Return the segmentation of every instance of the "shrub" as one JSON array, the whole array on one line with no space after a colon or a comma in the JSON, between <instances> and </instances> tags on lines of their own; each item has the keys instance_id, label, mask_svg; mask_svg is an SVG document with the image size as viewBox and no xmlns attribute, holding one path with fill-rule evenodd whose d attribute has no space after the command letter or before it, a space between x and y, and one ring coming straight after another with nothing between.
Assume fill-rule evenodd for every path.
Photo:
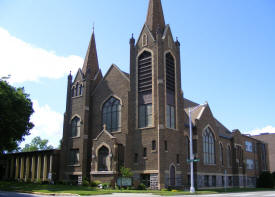
<instances>
[{"instance_id":1,"label":"shrub","mask_svg":"<svg viewBox=\"0 0 275 197\"><path fill-rule=\"evenodd\" d=\"M110 183L102 183L102 187L103 189L107 189L110 188Z\"/></svg>"},{"instance_id":2,"label":"shrub","mask_svg":"<svg viewBox=\"0 0 275 197\"><path fill-rule=\"evenodd\" d=\"M120 173L122 176L123 177L131 178L133 175L133 174L130 168L126 168L122 166L120 169Z\"/></svg>"},{"instance_id":3,"label":"shrub","mask_svg":"<svg viewBox=\"0 0 275 197\"><path fill-rule=\"evenodd\" d=\"M140 183L137 188L139 190L146 190L146 188L145 184L141 183Z\"/></svg>"},{"instance_id":4,"label":"shrub","mask_svg":"<svg viewBox=\"0 0 275 197\"><path fill-rule=\"evenodd\" d=\"M98 187L98 185L102 184L102 182L97 180L96 180L94 181L93 181L90 183L91 187Z\"/></svg>"},{"instance_id":5,"label":"shrub","mask_svg":"<svg viewBox=\"0 0 275 197\"><path fill-rule=\"evenodd\" d=\"M87 180L83 180L82 182L82 186L89 186L89 181Z\"/></svg>"},{"instance_id":6,"label":"shrub","mask_svg":"<svg viewBox=\"0 0 275 197\"><path fill-rule=\"evenodd\" d=\"M269 172L262 172L262 174L260 176L257 180L257 187L264 188L273 188L274 186L274 182L272 174Z\"/></svg>"}]
</instances>

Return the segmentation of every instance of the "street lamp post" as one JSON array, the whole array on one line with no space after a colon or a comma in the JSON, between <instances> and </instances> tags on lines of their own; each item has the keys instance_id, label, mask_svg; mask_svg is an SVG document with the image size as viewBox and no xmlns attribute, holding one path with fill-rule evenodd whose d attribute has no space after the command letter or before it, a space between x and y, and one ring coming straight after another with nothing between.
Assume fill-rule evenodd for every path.
<instances>
[{"instance_id":1,"label":"street lamp post","mask_svg":"<svg viewBox=\"0 0 275 197\"><path fill-rule=\"evenodd\" d=\"M201 106L202 105L199 105L197 106L191 110L191 108L189 108L189 120L190 136L190 161L189 159L190 163L190 180L191 184L190 189L190 193L195 193L194 180L194 163L193 146L193 141L192 136L193 138L192 125L192 119L191 115L192 111L196 110L197 108Z\"/></svg>"}]
</instances>

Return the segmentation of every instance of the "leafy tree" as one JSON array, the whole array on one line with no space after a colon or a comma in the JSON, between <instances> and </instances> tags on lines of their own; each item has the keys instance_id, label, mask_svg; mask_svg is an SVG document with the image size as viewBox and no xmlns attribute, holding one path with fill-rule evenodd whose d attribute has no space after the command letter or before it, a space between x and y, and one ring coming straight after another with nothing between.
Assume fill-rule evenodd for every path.
<instances>
[{"instance_id":1,"label":"leafy tree","mask_svg":"<svg viewBox=\"0 0 275 197\"><path fill-rule=\"evenodd\" d=\"M28 152L42 150L48 150L53 149L53 146L49 145L48 144L49 141L46 139L42 140L40 137L37 137L33 138L30 144L26 144L24 148L20 151L24 152Z\"/></svg>"},{"instance_id":2,"label":"leafy tree","mask_svg":"<svg viewBox=\"0 0 275 197\"><path fill-rule=\"evenodd\" d=\"M31 130L34 125L30 121L30 116L34 111L32 107L32 103L30 99L29 100L29 95L24 92L24 88L16 88L10 85L4 80L3 76L0 80L0 136L1 134L0 141L0 154L3 154L5 152L10 152L18 149L18 144L24 140L24 136L29 135Z\"/></svg>"}]
</instances>

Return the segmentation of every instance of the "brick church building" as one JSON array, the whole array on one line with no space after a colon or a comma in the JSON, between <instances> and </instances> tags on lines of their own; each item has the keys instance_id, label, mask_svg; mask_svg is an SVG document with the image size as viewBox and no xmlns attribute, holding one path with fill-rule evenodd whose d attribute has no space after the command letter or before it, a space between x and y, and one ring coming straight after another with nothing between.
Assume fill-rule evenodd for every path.
<instances>
[{"instance_id":1,"label":"brick church building","mask_svg":"<svg viewBox=\"0 0 275 197\"><path fill-rule=\"evenodd\" d=\"M12 178L23 179L27 176L34 179L47 178L50 167L43 170L44 166L54 166L56 170L56 179L63 180L80 181L84 179L98 180L115 184L120 167L124 166L131 169L134 175L133 179L134 185L142 182L152 189L161 189L169 186L182 188L190 184L189 153L189 108L191 112L193 133L192 139L195 158L200 160L194 164L195 185L199 188L240 187L255 187L256 179L262 171L268 170L268 148L265 143L242 134L237 130L230 131L216 119L207 103L201 105L184 98L181 75L180 42L174 39L169 25L165 23L161 0L150 0L146 21L138 38L130 38L130 73L125 73L115 65L111 65L107 73L103 76L98 62L95 35L93 31L83 66L73 78L71 73L68 77L66 106L62 144L61 150L55 156L51 164L43 155L43 151L35 154L40 154L40 168L37 167L39 161L36 157L32 160L33 156L26 156L22 153L8 155L8 166L15 166L15 170L8 167L6 176ZM39 176L35 171L40 170Z\"/></svg>"}]
</instances>

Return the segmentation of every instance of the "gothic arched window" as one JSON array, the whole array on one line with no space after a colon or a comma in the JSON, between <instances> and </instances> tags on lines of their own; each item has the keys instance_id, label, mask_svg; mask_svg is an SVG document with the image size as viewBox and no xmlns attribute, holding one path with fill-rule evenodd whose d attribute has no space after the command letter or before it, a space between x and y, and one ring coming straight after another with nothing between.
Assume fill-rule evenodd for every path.
<instances>
[{"instance_id":1,"label":"gothic arched window","mask_svg":"<svg viewBox=\"0 0 275 197\"><path fill-rule=\"evenodd\" d=\"M214 138L213 133L209 127L205 129L203 133L203 144L204 160L204 164L215 164L215 142Z\"/></svg>"},{"instance_id":2,"label":"gothic arched window","mask_svg":"<svg viewBox=\"0 0 275 197\"><path fill-rule=\"evenodd\" d=\"M99 149L98 154L98 171L108 171L108 163L109 149L107 147L103 146Z\"/></svg>"},{"instance_id":3,"label":"gothic arched window","mask_svg":"<svg viewBox=\"0 0 275 197\"><path fill-rule=\"evenodd\" d=\"M139 128L143 128L152 126L153 122L152 121L152 56L150 52L146 51L145 51L139 56L138 61L138 100L139 105L138 109L139 117L138 122Z\"/></svg>"},{"instance_id":4,"label":"gothic arched window","mask_svg":"<svg viewBox=\"0 0 275 197\"><path fill-rule=\"evenodd\" d=\"M232 166L232 161L231 157L232 157L231 153L231 149L230 145L228 145L227 150L227 165L228 167Z\"/></svg>"},{"instance_id":5,"label":"gothic arched window","mask_svg":"<svg viewBox=\"0 0 275 197\"><path fill-rule=\"evenodd\" d=\"M221 143L220 146L220 161L223 166L224 164L223 151L223 147Z\"/></svg>"},{"instance_id":6,"label":"gothic arched window","mask_svg":"<svg viewBox=\"0 0 275 197\"><path fill-rule=\"evenodd\" d=\"M120 129L121 125L121 105L119 100L113 97L109 97L111 98L107 100L103 106L102 120L103 126L104 124L106 125L106 129L110 132L117 131Z\"/></svg>"},{"instance_id":7,"label":"gothic arched window","mask_svg":"<svg viewBox=\"0 0 275 197\"><path fill-rule=\"evenodd\" d=\"M79 137L80 135L80 119L78 117L74 117L71 122L71 137Z\"/></svg>"},{"instance_id":8,"label":"gothic arched window","mask_svg":"<svg viewBox=\"0 0 275 197\"><path fill-rule=\"evenodd\" d=\"M174 57L170 54L172 53L167 53L166 56L166 124L167 128L170 128L174 129L176 128L175 121L176 117L175 119L175 62Z\"/></svg>"}]
</instances>

